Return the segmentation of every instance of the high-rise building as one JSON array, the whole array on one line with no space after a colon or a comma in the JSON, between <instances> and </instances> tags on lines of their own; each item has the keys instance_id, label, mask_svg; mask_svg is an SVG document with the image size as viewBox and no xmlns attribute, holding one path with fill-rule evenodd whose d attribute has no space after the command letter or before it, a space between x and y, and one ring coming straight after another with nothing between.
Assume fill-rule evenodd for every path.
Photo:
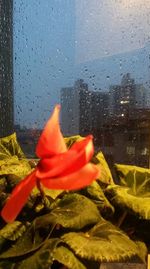
<instances>
[{"instance_id":1,"label":"high-rise building","mask_svg":"<svg viewBox=\"0 0 150 269\"><path fill-rule=\"evenodd\" d=\"M90 125L89 127L90 117L90 107L91 103L90 99L91 97L91 93L88 89L88 84L87 84L81 79L80 79L76 81L73 87L69 87L63 88L61 90L61 103L62 107L61 112L61 120L63 133L66 135L74 135L76 134L85 135L90 132L89 131Z\"/></svg>"},{"instance_id":2,"label":"high-rise building","mask_svg":"<svg viewBox=\"0 0 150 269\"><path fill-rule=\"evenodd\" d=\"M109 113L109 93L105 91L92 91L91 94L91 110L90 121L91 130L98 130L108 121Z\"/></svg>"},{"instance_id":3,"label":"high-rise building","mask_svg":"<svg viewBox=\"0 0 150 269\"><path fill-rule=\"evenodd\" d=\"M14 115L13 110L13 0L0 0L0 137L2 137L10 134L13 130L13 119Z\"/></svg>"},{"instance_id":4,"label":"high-rise building","mask_svg":"<svg viewBox=\"0 0 150 269\"><path fill-rule=\"evenodd\" d=\"M133 80L128 72L127 74L126 74L122 77L121 84L119 85L115 85L111 86L109 91L110 101L110 111L111 115L113 115L117 117L127 117L133 113L137 109L141 109L146 108L146 90L142 84L136 84L134 80L134 78Z\"/></svg>"},{"instance_id":5,"label":"high-rise building","mask_svg":"<svg viewBox=\"0 0 150 269\"><path fill-rule=\"evenodd\" d=\"M75 89L76 95L78 96L79 104L79 134L83 135L84 136L89 133L89 128L90 128L89 124L90 120L91 100L91 93L88 88L88 84L83 81L85 80L81 79L78 79L75 83L74 87Z\"/></svg>"},{"instance_id":6,"label":"high-rise building","mask_svg":"<svg viewBox=\"0 0 150 269\"><path fill-rule=\"evenodd\" d=\"M79 133L79 96L77 91L75 91L74 87L66 87L61 89L61 123L63 134L67 136L71 135L75 135Z\"/></svg>"},{"instance_id":7,"label":"high-rise building","mask_svg":"<svg viewBox=\"0 0 150 269\"><path fill-rule=\"evenodd\" d=\"M61 113L61 120L63 133L66 135L72 135L79 134L84 136L90 133L96 132L108 121L109 113L109 92L103 91L104 92L98 91L91 91L88 89L88 85L83 79L79 79L75 82L73 87L67 87L61 89L61 102L62 106Z\"/></svg>"}]
</instances>

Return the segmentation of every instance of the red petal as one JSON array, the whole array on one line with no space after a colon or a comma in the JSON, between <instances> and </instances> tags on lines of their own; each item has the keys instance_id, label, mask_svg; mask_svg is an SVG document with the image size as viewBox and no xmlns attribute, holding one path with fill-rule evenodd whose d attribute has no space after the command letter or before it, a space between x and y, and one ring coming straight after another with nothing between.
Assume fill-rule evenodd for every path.
<instances>
[{"instance_id":1,"label":"red petal","mask_svg":"<svg viewBox=\"0 0 150 269\"><path fill-rule=\"evenodd\" d=\"M35 170L30 174L17 185L14 189L9 199L6 203L1 212L1 215L3 219L7 222L13 222L23 207L27 200L29 195L34 187L36 182L35 171Z\"/></svg>"},{"instance_id":2,"label":"red petal","mask_svg":"<svg viewBox=\"0 0 150 269\"><path fill-rule=\"evenodd\" d=\"M55 155L66 151L67 149L65 142L60 130L59 119L59 115L60 107L61 106L57 105L55 107L52 115L48 121L39 139L36 149L36 153L39 158L43 158Z\"/></svg>"},{"instance_id":3,"label":"red petal","mask_svg":"<svg viewBox=\"0 0 150 269\"><path fill-rule=\"evenodd\" d=\"M46 187L50 189L55 189L70 190L74 190L82 188L92 183L92 181L99 177L99 169L94 165L90 163L89 163L83 167L83 168L76 172L63 177L51 179L41 179L41 183Z\"/></svg>"},{"instance_id":4,"label":"red petal","mask_svg":"<svg viewBox=\"0 0 150 269\"><path fill-rule=\"evenodd\" d=\"M83 140L75 143L69 151L62 154L57 155L51 158L45 158L40 161L38 165L38 170L37 168L36 176L41 179L61 176L61 177L75 172L80 169L86 164L88 163L92 156L94 152L94 149L92 140L92 136L88 136Z\"/></svg>"}]
</instances>

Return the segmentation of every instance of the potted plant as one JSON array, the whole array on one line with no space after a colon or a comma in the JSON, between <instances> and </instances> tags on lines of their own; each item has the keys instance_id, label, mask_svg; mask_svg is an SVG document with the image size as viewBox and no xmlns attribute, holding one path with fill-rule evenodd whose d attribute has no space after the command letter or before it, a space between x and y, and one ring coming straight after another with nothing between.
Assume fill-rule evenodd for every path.
<instances>
[{"instance_id":1,"label":"potted plant","mask_svg":"<svg viewBox=\"0 0 150 269\"><path fill-rule=\"evenodd\" d=\"M77 269L99 269L102 262L137 262L146 264L150 243L150 236L149 232L150 222L150 170L143 168L126 165L115 164L115 175L113 176L102 152L94 154L92 136L84 138L77 136L63 139L59 126L58 116L60 107L56 106L52 115L45 127L36 147L36 154L40 160L35 163L26 159L17 141L16 134L0 139L0 205L1 209L0 230L0 268L19 269L31 268L36 269L62 268Z\"/></svg>"}]
</instances>

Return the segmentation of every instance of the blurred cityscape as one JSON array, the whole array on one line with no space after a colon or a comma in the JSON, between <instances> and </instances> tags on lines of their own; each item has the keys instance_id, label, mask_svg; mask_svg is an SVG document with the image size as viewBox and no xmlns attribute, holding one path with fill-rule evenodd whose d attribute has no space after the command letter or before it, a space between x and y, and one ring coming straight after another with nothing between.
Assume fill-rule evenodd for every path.
<instances>
[{"instance_id":1,"label":"blurred cityscape","mask_svg":"<svg viewBox=\"0 0 150 269\"><path fill-rule=\"evenodd\" d=\"M136 84L135 80L128 73L123 75L120 85L111 85L107 91L103 91L100 89L96 91L90 90L87 83L82 79L77 80L72 87L68 87L62 88L60 92L61 98L61 128L64 136L70 136L80 134L82 137L93 133L95 149L97 151L102 150L105 156L110 165L115 162L138 165L145 167L149 167L150 139L150 100L149 91L141 84ZM21 128L20 125L15 125L14 129L17 133L18 139L26 155L29 157L35 156L35 146L42 131L41 129L33 128L29 129L25 127Z\"/></svg>"},{"instance_id":2,"label":"blurred cityscape","mask_svg":"<svg viewBox=\"0 0 150 269\"><path fill-rule=\"evenodd\" d=\"M149 166L150 134L150 98L149 91L141 84L136 84L135 79L128 73L123 75L120 85L111 85L107 91L103 91L100 89L96 91L91 91L86 83L81 79L75 81L74 86L61 89L61 101L62 107L61 120L63 133L67 136L79 134L82 136L92 133L94 137L94 141L96 150L102 150L110 164L114 162L133 164L143 166Z\"/></svg>"}]
</instances>

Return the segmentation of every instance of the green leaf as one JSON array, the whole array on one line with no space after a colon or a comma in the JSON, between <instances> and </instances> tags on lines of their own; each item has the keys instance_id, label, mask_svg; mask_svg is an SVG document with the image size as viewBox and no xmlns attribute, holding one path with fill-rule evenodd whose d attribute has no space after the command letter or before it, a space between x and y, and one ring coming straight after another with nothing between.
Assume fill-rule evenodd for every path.
<instances>
[{"instance_id":1,"label":"green leaf","mask_svg":"<svg viewBox=\"0 0 150 269\"><path fill-rule=\"evenodd\" d=\"M6 244L7 243L9 242L4 238L0 236L0 252L1 252L3 248Z\"/></svg>"},{"instance_id":2,"label":"green leaf","mask_svg":"<svg viewBox=\"0 0 150 269\"><path fill-rule=\"evenodd\" d=\"M99 184L95 181L94 182L85 189L84 188L84 192L86 190L87 193L90 197L96 204L100 210L100 212L108 214L113 214L114 212L114 208L110 203L104 194L103 190L102 189Z\"/></svg>"},{"instance_id":3,"label":"green leaf","mask_svg":"<svg viewBox=\"0 0 150 269\"><path fill-rule=\"evenodd\" d=\"M139 251L139 256L144 263L146 263L147 256L148 254L148 250L144 242L139 241L135 241L136 244Z\"/></svg>"},{"instance_id":4,"label":"green leaf","mask_svg":"<svg viewBox=\"0 0 150 269\"><path fill-rule=\"evenodd\" d=\"M0 138L0 159L3 160L4 158L8 158L8 157L16 155L17 157L23 159L21 158L25 158L25 156L22 150L21 149L20 145L19 145L17 140L16 133L13 133L13 134L3 138Z\"/></svg>"},{"instance_id":5,"label":"green leaf","mask_svg":"<svg viewBox=\"0 0 150 269\"><path fill-rule=\"evenodd\" d=\"M0 211L2 209L8 197L8 196L9 195L4 192L0 192Z\"/></svg>"},{"instance_id":6,"label":"green leaf","mask_svg":"<svg viewBox=\"0 0 150 269\"><path fill-rule=\"evenodd\" d=\"M39 232L34 231L33 227L29 227L29 228L14 244L14 245L4 252L0 254L0 259L4 259L20 257L21 256L32 253L33 252L39 248L43 243L43 238L40 237L38 233Z\"/></svg>"},{"instance_id":7,"label":"green leaf","mask_svg":"<svg viewBox=\"0 0 150 269\"><path fill-rule=\"evenodd\" d=\"M25 269L29 268L36 269L49 269L53 262L53 252L56 247L60 241L59 239L49 239L51 240L47 240L40 249L36 251L33 255L30 256L25 258L20 264L18 269Z\"/></svg>"},{"instance_id":8,"label":"green leaf","mask_svg":"<svg viewBox=\"0 0 150 269\"><path fill-rule=\"evenodd\" d=\"M11 261L5 260L4 261L0 261L0 269L16 269L16 263Z\"/></svg>"},{"instance_id":9,"label":"green leaf","mask_svg":"<svg viewBox=\"0 0 150 269\"><path fill-rule=\"evenodd\" d=\"M11 179L11 175L13 175L19 178L23 178L24 177L30 172L31 172L31 168L27 160L25 159L19 160L17 156L11 156L8 158L3 159L5 160L0 160L0 176L7 175L9 175L10 181ZM16 179L17 181L17 178Z\"/></svg>"},{"instance_id":10,"label":"green leaf","mask_svg":"<svg viewBox=\"0 0 150 269\"><path fill-rule=\"evenodd\" d=\"M17 133L15 133L11 135L3 138L0 138L0 176L6 176L6 174L9 178L11 187L18 183L18 182L20 178L24 178L31 170L31 167L28 162L25 158L25 156L20 147L17 141L16 134ZM16 178L12 178L13 176L17 177ZM11 178L12 180L12 182L11 183Z\"/></svg>"},{"instance_id":11,"label":"green leaf","mask_svg":"<svg viewBox=\"0 0 150 269\"><path fill-rule=\"evenodd\" d=\"M4 191L5 191L7 185L7 181L5 177L0 177L0 193Z\"/></svg>"},{"instance_id":12,"label":"green leaf","mask_svg":"<svg viewBox=\"0 0 150 269\"><path fill-rule=\"evenodd\" d=\"M63 246L60 246L56 248L53 255L54 260L55 260L64 265L69 269L86 269L86 268L77 258L73 253L73 252L68 249L67 248Z\"/></svg>"},{"instance_id":13,"label":"green leaf","mask_svg":"<svg viewBox=\"0 0 150 269\"><path fill-rule=\"evenodd\" d=\"M111 173L111 172L108 165L102 152L99 152L97 155L92 158L92 162L96 164L99 168L101 172L101 174L98 180L100 180L100 182L102 182L106 184L112 184L114 183L113 180Z\"/></svg>"},{"instance_id":14,"label":"green leaf","mask_svg":"<svg viewBox=\"0 0 150 269\"><path fill-rule=\"evenodd\" d=\"M146 219L150 219L150 197L138 196L135 195L130 188L120 186L116 185L117 186L109 186L107 190L108 193L111 194L111 200L120 207L128 209L128 210L133 212L134 214L138 214L141 218Z\"/></svg>"},{"instance_id":15,"label":"green leaf","mask_svg":"<svg viewBox=\"0 0 150 269\"><path fill-rule=\"evenodd\" d=\"M45 195L53 199L54 200L61 194L65 191L61 190L51 190L44 187L43 188Z\"/></svg>"},{"instance_id":16,"label":"green leaf","mask_svg":"<svg viewBox=\"0 0 150 269\"><path fill-rule=\"evenodd\" d=\"M101 218L98 210L95 204L89 199L82 195L80 195L75 193L73 194L67 194L57 203L55 208L51 211L51 213L45 215L38 218L37 217L36 224L38 226L47 225L51 223L54 223L59 224L66 228L71 228L80 229L87 225L94 224L98 222L100 218Z\"/></svg>"},{"instance_id":17,"label":"green leaf","mask_svg":"<svg viewBox=\"0 0 150 269\"><path fill-rule=\"evenodd\" d=\"M101 262L115 262L124 261L134 256L139 254L139 250L137 246L134 242L130 240L128 236L119 229L112 225L111 223L104 220L102 220L96 225L92 229L85 233L81 232L71 232L61 236L64 241L79 257Z\"/></svg>"},{"instance_id":18,"label":"green leaf","mask_svg":"<svg viewBox=\"0 0 150 269\"><path fill-rule=\"evenodd\" d=\"M51 190L47 188L42 185L43 190L45 195L53 199L54 200L62 193L65 191L61 190ZM35 197L38 193L39 195L39 191L37 187L36 186L32 192L33 197L35 194Z\"/></svg>"},{"instance_id":19,"label":"green leaf","mask_svg":"<svg viewBox=\"0 0 150 269\"><path fill-rule=\"evenodd\" d=\"M150 169L146 168L139 167L137 166L129 165L115 164L115 168L119 177L120 180L119 185L120 185L132 188L133 191L135 191L135 195L139 190L141 192L143 189L145 192L145 188L149 187L148 188L150 191Z\"/></svg>"},{"instance_id":20,"label":"green leaf","mask_svg":"<svg viewBox=\"0 0 150 269\"><path fill-rule=\"evenodd\" d=\"M143 168L134 166L126 165L116 165L116 168L120 177L120 184L122 184L122 186L116 185L108 186L107 191L110 195L111 193L112 200L114 203L131 211L138 215L142 218L146 219L150 219L150 170L148 169Z\"/></svg>"},{"instance_id":21,"label":"green leaf","mask_svg":"<svg viewBox=\"0 0 150 269\"><path fill-rule=\"evenodd\" d=\"M26 226L19 221L15 221L12 223L6 224L0 231L0 237L2 237L6 239L14 241L20 237L26 230Z\"/></svg>"},{"instance_id":22,"label":"green leaf","mask_svg":"<svg viewBox=\"0 0 150 269\"><path fill-rule=\"evenodd\" d=\"M76 141L80 141L84 139L84 137L82 137L79 135L74 135L76 136L65 137L64 139L67 146L69 149Z\"/></svg>"}]
</instances>

